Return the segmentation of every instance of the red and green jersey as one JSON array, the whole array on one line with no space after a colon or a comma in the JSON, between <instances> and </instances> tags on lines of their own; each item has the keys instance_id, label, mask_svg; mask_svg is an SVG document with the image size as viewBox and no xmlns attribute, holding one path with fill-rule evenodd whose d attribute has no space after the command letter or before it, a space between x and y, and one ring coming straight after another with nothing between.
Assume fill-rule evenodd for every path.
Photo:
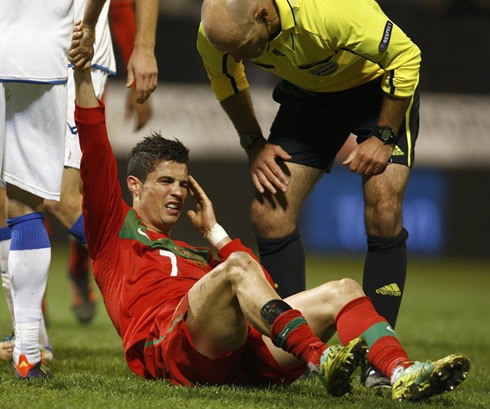
<instances>
[{"instance_id":1,"label":"red and green jersey","mask_svg":"<svg viewBox=\"0 0 490 409\"><path fill-rule=\"evenodd\" d=\"M103 296L108 313L122 340L127 363L134 372L142 376L148 376L144 363L143 346L156 321L169 320L178 304L195 282L212 269L220 261L213 259L210 249L193 247L184 242L174 240L166 235L148 230L135 211L123 201L117 173L117 165L108 138L105 124L104 105L89 109L76 106L75 116L82 150L81 173L83 184L83 210L88 249L93 263L94 276ZM218 252L219 260L225 260L233 251L245 251L252 255L251 251L242 245L239 240L234 240Z\"/></svg>"}]
</instances>

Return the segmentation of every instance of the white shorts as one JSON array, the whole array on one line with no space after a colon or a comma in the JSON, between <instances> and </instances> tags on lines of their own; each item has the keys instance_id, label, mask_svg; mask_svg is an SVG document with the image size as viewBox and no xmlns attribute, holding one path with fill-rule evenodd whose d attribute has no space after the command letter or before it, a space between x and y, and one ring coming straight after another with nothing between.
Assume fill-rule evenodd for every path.
<instances>
[{"instance_id":1,"label":"white shorts","mask_svg":"<svg viewBox=\"0 0 490 409\"><path fill-rule=\"evenodd\" d=\"M69 72L68 87L68 98L66 130L65 149L64 166L77 169L80 169L81 151L80 149L78 133L74 119L75 103L75 89L72 69L70 68ZM108 72L95 68L91 69L92 80L96 96L102 100L108 76Z\"/></svg>"},{"instance_id":2,"label":"white shorts","mask_svg":"<svg viewBox=\"0 0 490 409\"><path fill-rule=\"evenodd\" d=\"M0 84L0 159L1 179L5 182L16 186L41 198L53 200L59 200L62 180L65 138L67 91L67 84L42 84L7 82Z\"/></svg>"}]
</instances>

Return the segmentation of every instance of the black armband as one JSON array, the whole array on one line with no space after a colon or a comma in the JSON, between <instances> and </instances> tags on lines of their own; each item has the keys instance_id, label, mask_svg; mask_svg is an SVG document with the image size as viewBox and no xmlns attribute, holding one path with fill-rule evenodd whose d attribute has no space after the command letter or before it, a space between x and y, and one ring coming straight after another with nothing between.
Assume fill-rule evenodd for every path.
<instances>
[{"instance_id":1,"label":"black armband","mask_svg":"<svg viewBox=\"0 0 490 409\"><path fill-rule=\"evenodd\" d=\"M261 316L264 321L270 326L274 323L278 316L287 311L292 309L292 307L282 300L279 299L275 300L271 300L265 304L263 306L260 311Z\"/></svg>"}]
</instances>

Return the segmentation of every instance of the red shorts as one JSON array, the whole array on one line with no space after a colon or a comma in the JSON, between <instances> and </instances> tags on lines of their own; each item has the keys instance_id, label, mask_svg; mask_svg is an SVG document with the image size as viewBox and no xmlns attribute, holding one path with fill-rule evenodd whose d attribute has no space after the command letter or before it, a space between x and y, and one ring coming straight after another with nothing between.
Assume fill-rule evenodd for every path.
<instances>
[{"instance_id":1,"label":"red shorts","mask_svg":"<svg viewBox=\"0 0 490 409\"><path fill-rule=\"evenodd\" d=\"M252 327L249 327L249 334L245 343L240 349L231 351L226 356L212 359L201 354L195 349L191 336L185 322L185 318L187 310L187 297L184 297L176 309L171 319L167 319L155 325L154 329L147 339L144 351L146 369L156 378L164 378L177 385L191 386L197 384L217 385L222 384L248 385L289 384L298 378L306 370L306 365L290 368L283 368L276 362L262 339L262 335Z\"/></svg>"}]
</instances>

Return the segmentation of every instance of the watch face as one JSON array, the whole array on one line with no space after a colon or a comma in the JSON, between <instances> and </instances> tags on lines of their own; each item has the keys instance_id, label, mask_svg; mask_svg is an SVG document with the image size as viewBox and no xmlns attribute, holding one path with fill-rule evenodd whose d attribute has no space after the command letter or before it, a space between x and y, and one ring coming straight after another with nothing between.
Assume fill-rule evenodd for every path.
<instances>
[{"instance_id":1,"label":"watch face","mask_svg":"<svg viewBox=\"0 0 490 409\"><path fill-rule=\"evenodd\" d=\"M389 141L391 140L393 135L391 130L389 129L382 129L380 133L380 138L385 142Z\"/></svg>"}]
</instances>

